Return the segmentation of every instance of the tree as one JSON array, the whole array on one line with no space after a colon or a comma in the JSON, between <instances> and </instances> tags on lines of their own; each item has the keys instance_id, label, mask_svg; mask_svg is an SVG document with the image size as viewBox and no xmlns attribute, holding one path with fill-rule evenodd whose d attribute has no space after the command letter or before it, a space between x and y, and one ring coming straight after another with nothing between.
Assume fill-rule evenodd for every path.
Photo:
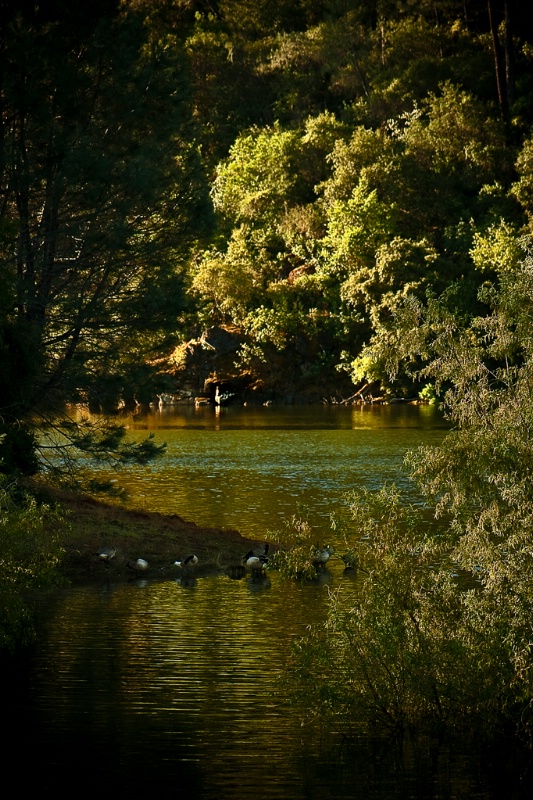
<instances>
[{"instance_id":1,"label":"tree","mask_svg":"<svg viewBox=\"0 0 533 800\"><path fill-rule=\"evenodd\" d=\"M242 366L248 370L258 363L276 363L276 384L286 392L290 384L293 388L312 375L340 383L335 366L340 355L341 344L352 329L351 323L339 315L339 293L331 274L324 270L319 272L326 222L318 196L318 188L330 172L328 156L338 140L346 135L346 127L333 114L325 113L307 119L303 129L287 130L278 125L246 132L234 144L227 159L219 164L212 195L219 222L220 240L191 265L191 289L200 299L203 317L241 326L249 338L242 352Z\"/></svg>"},{"instance_id":2,"label":"tree","mask_svg":"<svg viewBox=\"0 0 533 800\"><path fill-rule=\"evenodd\" d=\"M40 503L29 493L21 492L16 483L0 475L0 546L1 550L0 597L0 658L4 651L13 651L16 647L30 642L33 635L33 615L36 591L56 586L59 581L56 568L64 553L60 541L61 532L68 526L65 516L57 509L46 503Z\"/></svg>"},{"instance_id":3,"label":"tree","mask_svg":"<svg viewBox=\"0 0 533 800\"><path fill-rule=\"evenodd\" d=\"M190 245L208 219L202 171L189 121L184 60L176 41L144 25L142 18L124 4L103 3L89 9L57 3L13 9L2 27L0 83L2 122L0 149L2 200L0 208L0 281L3 288L0 349L3 382L0 401L4 438L4 462L28 472L35 443L27 422L28 415L69 401L86 400L98 382L117 387L116 395L133 396L132 378L142 379L139 364L154 361L175 325L184 298L179 268ZM150 369L143 376L148 391ZM85 432L77 444L88 442Z\"/></svg>"},{"instance_id":4,"label":"tree","mask_svg":"<svg viewBox=\"0 0 533 800\"><path fill-rule=\"evenodd\" d=\"M473 319L459 313L451 295L426 302L408 298L389 328L389 339L374 351L394 375L402 359L414 366L421 357L424 367L414 367L423 379L432 378L441 394L451 427L441 446L425 446L408 455L407 465L425 500L434 507L435 521L431 524L420 508L407 505L392 486L377 492L355 492L347 499L349 515L338 535L357 559L362 578L354 590L341 590L332 595L327 623L300 644L296 666L302 686L319 673L315 710L347 726L380 720L395 730L436 724L450 728L466 724L487 738L508 731L530 743L532 734L533 666L531 627L533 604L532 516L533 344L533 257L530 240L522 240L522 261L509 258L497 268L497 279L481 288L489 312Z\"/></svg>"}]
</instances>

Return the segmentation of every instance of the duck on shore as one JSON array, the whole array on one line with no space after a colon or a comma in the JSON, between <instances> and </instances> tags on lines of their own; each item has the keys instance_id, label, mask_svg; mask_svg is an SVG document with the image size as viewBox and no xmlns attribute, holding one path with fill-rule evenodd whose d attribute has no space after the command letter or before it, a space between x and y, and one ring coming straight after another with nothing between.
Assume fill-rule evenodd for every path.
<instances>
[{"instance_id":1,"label":"duck on shore","mask_svg":"<svg viewBox=\"0 0 533 800\"><path fill-rule=\"evenodd\" d=\"M198 557L194 554L190 554L182 561L175 561L173 565L180 567L192 567L197 565L199 561Z\"/></svg>"},{"instance_id":2,"label":"duck on shore","mask_svg":"<svg viewBox=\"0 0 533 800\"><path fill-rule=\"evenodd\" d=\"M113 547L102 547L98 552L93 555L97 558L103 562L108 563L116 556L116 549Z\"/></svg>"}]
</instances>

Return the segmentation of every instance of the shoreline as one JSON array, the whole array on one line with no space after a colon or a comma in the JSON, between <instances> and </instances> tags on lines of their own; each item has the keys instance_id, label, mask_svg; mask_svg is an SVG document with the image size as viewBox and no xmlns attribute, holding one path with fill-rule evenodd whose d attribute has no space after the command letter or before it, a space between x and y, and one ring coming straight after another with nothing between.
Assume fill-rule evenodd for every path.
<instances>
[{"instance_id":1,"label":"shoreline","mask_svg":"<svg viewBox=\"0 0 533 800\"><path fill-rule=\"evenodd\" d=\"M71 584L95 580L100 578L129 579L142 574L147 578L168 578L179 574L174 562L185 558L193 552L198 558L198 564L194 569L195 575L219 573L242 563L242 558L248 550L262 546L264 542L243 537L237 530L204 527L175 515L139 510L73 493L58 493L54 501L64 510L68 526L67 531L61 538L64 556L58 568L59 573ZM128 562L139 558L148 561L148 568L140 574L128 567ZM111 561L104 561L98 555L100 548L113 547L117 552Z\"/></svg>"}]
</instances>

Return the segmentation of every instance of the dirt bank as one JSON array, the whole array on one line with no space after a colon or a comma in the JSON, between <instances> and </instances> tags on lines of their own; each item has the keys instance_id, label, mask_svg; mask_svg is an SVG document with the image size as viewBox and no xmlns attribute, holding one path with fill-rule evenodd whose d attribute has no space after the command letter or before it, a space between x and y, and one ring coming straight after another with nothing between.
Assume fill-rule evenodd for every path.
<instances>
[{"instance_id":1,"label":"dirt bank","mask_svg":"<svg viewBox=\"0 0 533 800\"><path fill-rule=\"evenodd\" d=\"M100 577L130 579L135 573L127 564L140 558L149 562L146 577L168 577L176 574L175 562L193 553L199 558L195 571L198 576L226 570L242 562L242 558L250 548L259 547L264 543L242 537L236 530L201 527L178 516L129 509L122 506L98 501L89 497L72 494L63 494L56 499L66 511L69 528L63 542L65 554L61 567L62 574L71 582L91 581ZM100 548L114 548L116 553L110 561L105 561L98 556Z\"/></svg>"}]
</instances>

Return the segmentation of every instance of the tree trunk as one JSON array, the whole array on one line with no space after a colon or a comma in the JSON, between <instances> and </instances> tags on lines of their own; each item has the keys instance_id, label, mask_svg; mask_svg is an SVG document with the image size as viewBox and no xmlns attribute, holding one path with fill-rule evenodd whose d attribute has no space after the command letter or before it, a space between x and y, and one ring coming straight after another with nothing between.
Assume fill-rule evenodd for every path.
<instances>
[{"instance_id":1,"label":"tree trunk","mask_svg":"<svg viewBox=\"0 0 533 800\"><path fill-rule=\"evenodd\" d=\"M510 7L513 4L508 0L506 0L505 5L505 59L506 77L507 101L508 111L512 108L515 97L515 66L514 57L513 36L512 15Z\"/></svg>"},{"instance_id":2,"label":"tree trunk","mask_svg":"<svg viewBox=\"0 0 533 800\"><path fill-rule=\"evenodd\" d=\"M508 100L505 61L504 53L501 44L498 29L499 27L494 5L494 0L488 0L488 11L491 34L492 39L498 97L498 99L501 115L506 123L508 120ZM505 6L507 10L507 2Z\"/></svg>"}]
</instances>

